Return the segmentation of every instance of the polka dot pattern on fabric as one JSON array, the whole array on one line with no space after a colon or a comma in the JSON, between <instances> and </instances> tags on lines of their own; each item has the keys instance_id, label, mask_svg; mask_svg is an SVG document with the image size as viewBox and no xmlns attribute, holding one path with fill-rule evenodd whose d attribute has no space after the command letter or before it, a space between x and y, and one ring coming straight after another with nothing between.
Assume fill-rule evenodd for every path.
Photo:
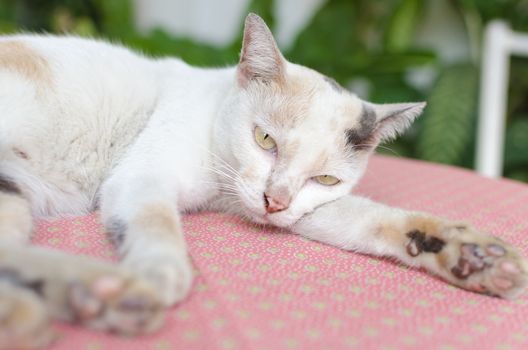
<instances>
[{"instance_id":1,"label":"polka dot pattern on fabric","mask_svg":"<svg viewBox=\"0 0 528 350\"><path fill-rule=\"evenodd\" d=\"M191 296L184 302L169 311L166 326L156 335L127 339L64 324L56 324L61 337L51 350L222 349L422 349L528 349L528 297L506 301L466 292L451 286L423 272L405 267L393 261L346 252L273 229L254 227L235 217L211 212L185 216L183 223L190 251L197 274ZM409 209L426 211L452 219L469 221L482 230L492 232L517 246L528 255L528 186L513 181L484 179L464 170L375 155L361 184L355 192L381 202ZM115 254L99 222L98 213L87 216L39 222L34 239L36 244L115 261Z\"/></svg>"}]
</instances>

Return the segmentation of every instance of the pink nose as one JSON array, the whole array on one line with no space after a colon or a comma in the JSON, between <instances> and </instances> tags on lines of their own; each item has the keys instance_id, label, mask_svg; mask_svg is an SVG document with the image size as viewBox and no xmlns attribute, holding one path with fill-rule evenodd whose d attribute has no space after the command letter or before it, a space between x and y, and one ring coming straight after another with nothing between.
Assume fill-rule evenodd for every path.
<instances>
[{"instance_id":1,"label":"pink nose","mask_svg":"<svg viewBox=\"0 0 528 350\"><path fill-rule=\"evenodd\" d=\"M282 211L288 208L288 204L283 203L280 201L266 194L264 194L265 205L267 213L273 213Z\"/></svg>"}]
</instances>

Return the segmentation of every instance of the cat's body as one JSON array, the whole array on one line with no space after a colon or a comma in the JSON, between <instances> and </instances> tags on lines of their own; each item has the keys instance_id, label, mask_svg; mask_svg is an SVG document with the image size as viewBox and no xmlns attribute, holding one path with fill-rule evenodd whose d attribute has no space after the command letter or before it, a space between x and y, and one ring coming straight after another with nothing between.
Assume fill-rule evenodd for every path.
<instances>
[{"instance_id":1,"label":"cat's body","mask_svg":"<svg viewBox=\"0 0 528 350\"><path fill-rule=\"evenodd\" d=\"M210 172L200 167L211 162L210 148L215 111L231 87L235 72L234 68L210 70L191 67L177 59L148 59L123 48L103 42L69 37L10 36L0 39L1 50L19 50L10 57L4 53L3 64L36 65L22 77L18 69L0 70L2 83L0 97L3 108L14 113L4 113L1 122L2 158L1 169L4 176L15 178L30 200L34 216L51 216L82 213L94 209L101 184L124 157L159 157L165 160L151 159L156 167L165 167L165 171L176 177L181 177L178 206L184 210L200 207L214 195L215 187L206 183L214 181ZM41 61L24 63L9 61L17 59L18 55L24 55L28 61L40 57ZM127 152L132 143L145 143L131 152ZM23 172L34 176L19 176ZM23 66L19 69L29 70Z\"/></svg>"},{"instance_id":2,"label":"cat's body","mask_svg":"<svg viewBox=\"0 0 528 350\"><path fill-rule=\"evenodd\" d=\"M423 109L424 103L377 105L362 101L326 76L283 59L269 31L261 19L252 14L247 18L241 61L237 67L220 69L194 68L177 59L150 59L107 43L70 37L30 36L10 36L0 39L0 300L9 307L0 309L0 348L29 348L43 345L51 339L47 326L50 317L77 321L89 326L133 335L158 328L163 308L183 299L191 287L192 272L179 219L181 213L205 209L232 212L257 223L274 225L340 248L396 257L408 264L423 267L457 285L467 289L507 297L517 296L527 284L527 263L507 244L464 225L420 213L390 208L349 194L365 170L368 158L378 143L404 130ZM32 217L78 214L99 207L103 221L123 259L119 267L22 244L30 237Z\"/></svg>"}]
</instances>

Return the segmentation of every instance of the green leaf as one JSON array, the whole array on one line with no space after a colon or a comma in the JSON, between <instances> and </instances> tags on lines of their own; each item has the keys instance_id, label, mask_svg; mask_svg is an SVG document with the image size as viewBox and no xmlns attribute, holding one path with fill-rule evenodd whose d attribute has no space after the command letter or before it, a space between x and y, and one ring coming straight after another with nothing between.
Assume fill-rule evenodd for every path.
<instances>
[{"instance_id":1,"label":"green leaf","mask_svg":"<svg viewBox=\"0 0 528 350\"><path fill-rule=\"evenodd\" d=\"M437 59L436 54L431 51L420 50L422 51L415 50L411 51L395 53L372 53L369 55L369 59L363 67L356 67L361 69L353 73L356 74L362 74L366 76L370 75L391 74L397 73L401 74L406 72L408 68L413 68L425 65L437 64Z\"/></svg>"},{"instance_id":2,"label":"green leaf","mask_svg":"<svg viewBox=\"0 0 528 350\"><path fill-rule=\"evenodd\" d=\"M102 31L106 37L114 39L121 39L138 35L135 29L133 14L133 8L130 0L96 0L96 8L98 9L101 16L101 22Z\"/></svg>"},{"instance_id":3,"label":"green leaf","mask_svg":"<svg viewBox=\"0 0 528 350\"><path fill-rule=\"evenodd\" d=\"M137 36L126 38L122 41L126 45L154 56L172 56L180 58L190 64L200 66L225 66L236 62L238 55L238 49L224 48L219 48L195 42L186 38L177 38L173 37L161 30L155 30L147 36L143 37Z\"/></svg>"},{"instance_id":4,"label":"green leaf","mask_svg":"<svg viewBox=\"0 0 528 350\"><path fill-rule=\"evenodd\" d=\"M93 22L90 18L86 17L80 17L75 21L75 25L72 32L80 36L89 37L93 37L97 35L97 31L95 26Z\"/></svg>"},{"instance_id":5,"label":"green leaf","mask_svg":"<svg viewBox=\"0 0 528 350\"><path fill-rule=\"evenodd\" d=\"M363 65L368 61L368 57L355 29L357 22L357 11L353 2L349 1L327 1L305 29L299 35L290 51L286 53L286 57L293 61L310 67L335 78L343 83L350 75L356 64Z\"/></svg>"},{"instance_id":6,"label":"green leaf","mask_svg":"<svg viewBox=\"0 0 528 350\"><path fill-rule=\"evenodd\" d=\"M505 168L511 168L525 165L524 166L528 173L528 115L514 116L506 132L504 162Z\"/></svg>"},{"instance_id":7,"label":"green leaf","mask_svg":"<svg viewBox=\"0 0 528 350\"><path fill-rule=\"evenodd\" d=\"M528 170L526 166L524 168L516 169L508 171L505 172L505 176L512 179L519 181L526 182L528 182Z\"/></svg>"},{"instance_id":8,"label":"green leaf","mask_svg":"<svg viewBox=\"0 0 528 350\"><path fill-rule=\"evenodd\" d=\"M458 65L445 68L441 73L431 93L423 119L422 131L419 136L417 153L420 158L431 161L442 163L461 165L466 151L471 145L474 139L476 111L476 104L478 85L478 73L475 67L470 65Z\"/></svg>"},{"instance_id":9,"label":"green leaf","mask_svg":"<svg viewBox=\"0 0 528 350\"><path fill-rule=\"evenodd\" d=\"M417 91L407 84L401 75L397 74L385 74L381 75L376 75L369 78L372 84L369 99L370 101L378 103L395 103L405 101L419 101L423 99L423 96Z\"/></svg>"},{"instance_id":10,"label":"green leaf","mask_svg":"<svg viewBox=\"0 0 528 350\"><path fill-rule=\"evenodd\" d=\"M423 0L401 0L390 19L389 24L385 33L385 48L389 51L396 52L406 50L410 45L412 41L416 25L420 16Z\"/></svg>"},{"instance_id":11,"label":"green leaf","mask_svg":"<svg viewBox=\"0 0 528 350\"><path fill-rule=\"evenodd\" d=\"M8 34L16 32L17 26L13 23L8 21L4 21L0 20L0 33L3 34Z\"/></svg>"}]
</instances>

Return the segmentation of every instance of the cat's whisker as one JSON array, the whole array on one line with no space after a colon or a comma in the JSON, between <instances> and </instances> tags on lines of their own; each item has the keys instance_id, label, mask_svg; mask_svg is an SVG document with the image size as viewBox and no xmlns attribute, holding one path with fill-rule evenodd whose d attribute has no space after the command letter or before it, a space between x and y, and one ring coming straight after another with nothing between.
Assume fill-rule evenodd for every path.
<instances>
[{"instance_id":1,"label":"cat's whisker","mask_svg":"<svg viewBox=\"0 0 528 350\"><path fill-rule=\"evenodd\" d=\"M232 166L219 156L210 150L202 147L205 151L219 161L221 166L226 169L230 171L233 175L239 176L240 175Z\"/></svg>"},{"instance_id":2,"label":"cat's whisker","mask_svg":"<svg viewBox=\"0 0 528 350\"><path fill-rule=\"evenodd\" d=\"M230 173L238 178L240 175L233 167L218 155L209 149L199 144L195 144L197 147L206 152L220 162L219 166L229 171ZM216 167L206 166L205 168L209 170L215 171L215 172L220 170ZM186 135L181 135L184 137L189 137ZM221 174L224 175L228 175L225 173ZM217 162L212 162L215 163Z\"/></svg>"},{"instance_id":3,"label":"cat's whisker","mask_svg":"<svg viewBox=\"0 0 528 350\"><path fill-rule=\"evenodd\" d=\"M232 184L225 183L212 181L201 181L202 184L216 185L216 186L224 188L238 189L238 187Z\"/></svg>"},{"instance_id":4,"label":"cat's whisker","mask_svg":"<svg viewBox=\"0 0 528 350\"><path fill-rule=\"evenodd\" d=\"M238 194L238 189L235 187L219 187L220 191L225 192L223 193L228 192L235 194Z\"/></svg>"},{"instance_id":5,"label":"cat's whisker","mask_svg":"<svg viewBox=\"0 0 528 350\"><path fill-rule=\"evenodd\" d=\"M220 165L233 173L233 174L238 175L239 175L238 171L234 168L232 166L219 156L210 151L208 152L216 158L216 159L220 161Z\"/></svg>"},{"instance_id":6,"label":"cat's whisker","mask_svg":"<svg viewBox=\"0 0 528 350\"><path fill-rule=\"evenodd\" d=\"M230 169L224 166L220 167L215 167L208 165L206 166L202 166L202 168L210 170L224 176L231 178L236 178L240 176L240 174L239 174L233 170ZM229 170L229 172L224 171L224 169Z\"/></svg>"},{"instance_id":7,"label":"cat's whisker","mask_svg":"<svg viewBox=\"0 0 528 350\"><path fill-rule=\"evenodd\" d=\"M238 196L238 192L234 189L222 188L220 191L223 193L230 194Z\"/></svg>"},{"instance_id":8,"label":"cat's whisker","mask_svg":"<svg viewBox=\"0 0 528 350\"><path fill-rule=\"evenodd\" d=\"M388 147L384 146L378 145L378 148L381 148L386 150L390 152L399 157L401 157L403 156L394 150Z\"/></svg>"},{"instance_id":9,"label":"cat's whisker","mask_svg":"<svg viewBox=\"0 0 528 350\"><path fill-rule=\"evenodd\" d=\"M222 162L218 165L222 168L226 170L227 170L235 175L240 175L239 172L226 162L220 158L218 156L218 159Z\"/></svg>"},{"instance_id":10,"label":"cat's whisker","mask_svg":"<svg viewBox=\"0 0 528 350\"><path fill-rule=\"evenodd\" d=\"M247 192L248 190L247 186L243 180L241 174L224 160L220 157L211 151L209 149L208 152L218 160L222 163L218 164L222 167L220 168L227 170L235 176L235 178L231 177L230 176L231 179L239 182ZM224 176L228 177L226 173L224 171L223 174ZM219 171L219 168L214 170Z\"/></svg>"},{"instance_id":11,"label":"cat's whisker","mask_svg":"<svg viewBox=\"0 0 528 350\"><path fill-rule=\"evenodd\" d=\"M384 149L391 152L395 155L401 157L401 156L399 153L392 149L388 147L382 145L370 144L357 144L353 146L354 148L367 147L374 147Z\"/></svg>"},{"instance_id":12,"label":"cat's whisker","mask_svg":"<svg viewBox=\"0 0 528 350\"><path fill-rule=\"evenodd\" d=\"M222 185L237 191L237 196L239 190L245 191L246 195L251 191L240 176L235 177L220 170L209 166L205 167L203 167L211 171L232 181L233 182L241 185L241 187L235 186L236 185L222 183ZM220 186L220 183L217 184Z\"/></svg>"},{"instance_id":13,"label":"cat's whisker","mask_svg":"<svg viewBox=\"0 0 528 350\"><path fill-rule=\"evenodd\" d=\"M238 180L238 178L233 176L234 175L229 174L224 172L219 169L211 167L208 167L204 169L206 169L211 171L216 174L228 179L234 181Z\"/></svg>"},{"instance_id":14,"label":"cat's whisker","mask_svg":"<svg viewBox=\"0 0 528 350\"><path fill-rule=\"evenodd\" d=\"M218 169L214 170L212 170L235 182L241 185L242 188L246 193L251 192L249 188L244 181L241 176L237 174L236 177L229 176L229 175L222 172L218 172Z\"/></svg>"},{"instance_id":15,"label":"cat's whisker","mask_svg":"<svg viewBox=\"0 0 528 350\"><path fill-rule=\"evenodd\" d=\"M234 170L230 171L233 173L234 177L231 177L229 178L236 182L242 185L243 187L247 189L247 187L242 177L239 173ZM227 178L227 174L224 173L224 174Z\"/></svg>"}]
</instances>

